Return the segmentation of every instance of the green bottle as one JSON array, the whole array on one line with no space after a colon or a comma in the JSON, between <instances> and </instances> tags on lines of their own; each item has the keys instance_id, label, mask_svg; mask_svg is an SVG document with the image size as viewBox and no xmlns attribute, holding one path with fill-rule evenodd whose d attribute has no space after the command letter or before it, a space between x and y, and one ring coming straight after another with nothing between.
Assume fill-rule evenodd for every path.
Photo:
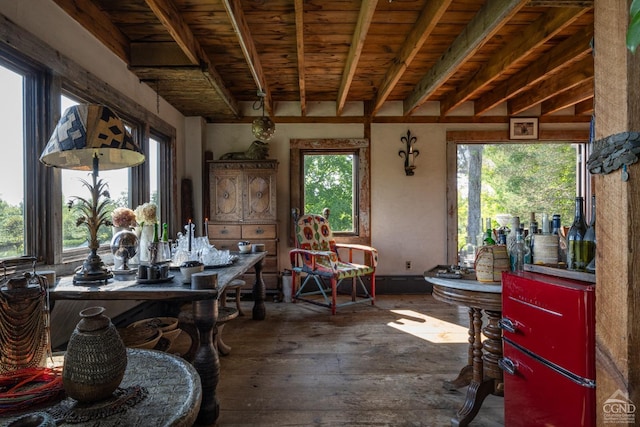
<instances>
[{"instance_id":1,"label":"green bottle","mask_svg":"<svg viewBox=\"0 0 640 427\"><path fill-rule=\"evenodd\" d=\"M158 222L154 223L154 228L153 243L158 243L159 241L158 226Z\"/></svg>"},{"instance_id":2,"label":"green bottle","mask_svg":"<svg viewBox=\"0 0 640 427\"><path fill-rule=\"evenodd\" d=\"M167 223L163 223L162 240L162 242L168 242L168 225Z\"/></svg>"},{"instance_id":3,"label":"green bottle","mask_svg":"<svg viewBox=\"0 0 640 427\"><path fill-rule=\"evenodd\" d=\"M483 244L486 246L493 245L495 245L495 241L492 236L493 232L491 225L491 218L487 218L486 221L486 229L485 236L483 240Z\"/></svg>"},{"instance_id":4,"label":"green bottle","mask_svg":"<svg viewBox=\"0 0 640 427\"><path fill-rule=\"evenodd\" d=\"M583 207L584 201L583 197L578 196L575 200L575 214L574 221L567 235L567 268L570 270L585 271L588 263L589 251L590 244L584 240L584 238L587 228L584 218L584 209Z\"/></svg>"}]
</instances>

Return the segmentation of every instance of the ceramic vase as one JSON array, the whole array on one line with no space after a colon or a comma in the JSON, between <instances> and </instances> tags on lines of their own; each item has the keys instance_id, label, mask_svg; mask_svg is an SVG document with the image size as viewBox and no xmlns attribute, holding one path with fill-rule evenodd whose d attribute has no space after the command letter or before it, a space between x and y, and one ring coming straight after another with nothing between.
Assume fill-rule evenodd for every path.
<instances>
[{"instance_id":1,"label":"ceramic vase","mask_svg":"<svg viewBox=\"0 0 640 427\"><path fill-rule=\"evenodd\" d=\"M152 224L148 225L144 224L140 229L139 241L138 256L139 262L142 264L148 264L150 261L150 254L149 247L152 242L153 244L154 228Z\"/></svg>"},{"instance_id":2,"label":"ceramic vase","mask_svg":"<svg viewBox=\"0 0 640 427\"><path fill-rule=\"evenodd\" d=\"M102 313L106 310L102 307L90 307L79 312L81 319L71 335L64 358L63 373L63 386L68 396L80 402L93 402L109 398L120 384L123 378L127 363L126 349L120 336L109 317Z\"/></svg>"}]
</instances>

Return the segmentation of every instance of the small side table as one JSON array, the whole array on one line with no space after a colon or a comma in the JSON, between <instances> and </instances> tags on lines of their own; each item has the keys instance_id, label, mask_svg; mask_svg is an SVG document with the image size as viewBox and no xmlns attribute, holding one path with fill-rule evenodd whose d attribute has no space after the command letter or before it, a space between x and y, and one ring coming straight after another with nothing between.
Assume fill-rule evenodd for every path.
<instances>
[{"instance_id":1,"label":"small side table","mask_svg":"<svg viewBox=\"0 0 640 427\"><path fill-rule=\"evenodd\" d=\"M59 426L92 427L142 426L191 427L195 422L201 405L202 391L199 375L193 366L177 356L153 350L133 349L127 349L127 367L120 388L139 386L146 388L148 395L141 401L123 411L104 418L98 418L85 422L69 424L63 421ZM46 412L48 407L42 407L12 417L7 423L19 418L26 413L35 412ZM54 357L54 365L59 366L63 364L63 353ZM93 404L82 404L82 408L90 409L93 405L97 408L101 406L100 401ZM74 406L79 404L72 399ZM50 405L51 409L56 405Z\"/></svg>"},{"instance_id":2,"label":"small side table","mask_svg":"<svg viewBox=\"0 0 640 427\"><path fill-rule=\"evenodd\" d=\"M502 356L502 333L498 323L502 314L502 284L489 284L471 280L437 278L425 275L425 280L433 284L433 297L438 300L455 305L469 307L469 344L467 365L463 367L456 379L445 382L444 387L450 390L468 386L465 402L451 421L451 426L467 426L477 414L485 398L490 394L503 397L504 388L502 371L497 362ZM483 329L482 311L487 314L487 324ZM482 343L482 332L487 337L486 341Z\"/></svg>"}]
</instances>

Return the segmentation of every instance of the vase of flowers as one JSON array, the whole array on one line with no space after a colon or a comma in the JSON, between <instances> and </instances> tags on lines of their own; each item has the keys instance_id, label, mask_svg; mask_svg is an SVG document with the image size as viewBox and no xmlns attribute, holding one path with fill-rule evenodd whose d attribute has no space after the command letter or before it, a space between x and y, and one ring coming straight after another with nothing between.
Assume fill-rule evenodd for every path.
<instances>
[{"instance_id":1,"label":"vase of flowers","mask_svg":"<svg viewBox=\"0 0 640 427\"><path fill-rule=\"evenodd\" d=\"M131 209L126 207L118 207L113 210L111 215L112 219L112 228L114 237L119 231L130 231L134 229L137 225L135 212Z\"/></svg>"}]
</instances>

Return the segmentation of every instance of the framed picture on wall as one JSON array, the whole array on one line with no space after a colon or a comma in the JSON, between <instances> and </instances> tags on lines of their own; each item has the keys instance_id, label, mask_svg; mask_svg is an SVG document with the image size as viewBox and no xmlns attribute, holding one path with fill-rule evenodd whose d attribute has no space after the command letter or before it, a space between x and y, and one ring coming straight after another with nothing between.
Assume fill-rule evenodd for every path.
<instances>
[{"instance_id":1,"label":"framed picture on wall","mask_svg":"<svg viewBox=\"0 0 640 427\"><path fill-rule=\"evenodd\" d=\"M510 139L538 139L538 118L515 117L517 118L510 118L509 131L509 135Z\"/></svg>"}]
</instances>

